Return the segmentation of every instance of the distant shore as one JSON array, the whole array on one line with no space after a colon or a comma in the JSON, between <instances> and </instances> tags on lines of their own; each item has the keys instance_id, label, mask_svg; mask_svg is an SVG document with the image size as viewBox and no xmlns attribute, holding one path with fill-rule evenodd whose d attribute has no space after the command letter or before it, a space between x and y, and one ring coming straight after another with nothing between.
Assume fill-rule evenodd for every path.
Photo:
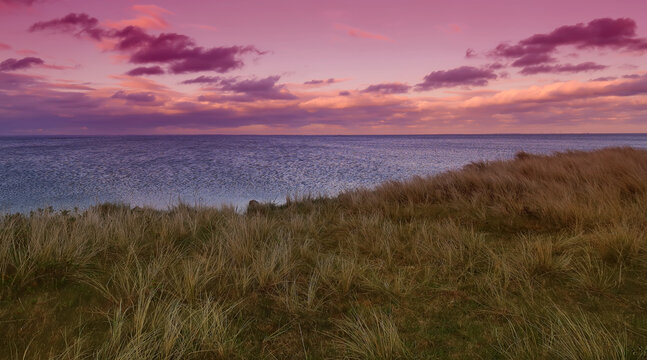
<instances>
[{"instance_id":1,"label":"distant shore","mask_svg":"<svg viewBox=\"0 0 647 360\"><path fill-rule=\"evenodd\" d=\"M242 213L230 208L180 206L163 210L105 203L79 212L42 210L26 214L0 214L0 339L0 358L257 359L261 358L436 359L462 358L503 359L643 359L647 352L647 150L617 147L586 152L574 151L543 155L520 153L511 161L476 162L438 175L384 183L375 188L346 191L334 197L304 197L281 204L253 203Z\"/></svg>"}]
</instances>

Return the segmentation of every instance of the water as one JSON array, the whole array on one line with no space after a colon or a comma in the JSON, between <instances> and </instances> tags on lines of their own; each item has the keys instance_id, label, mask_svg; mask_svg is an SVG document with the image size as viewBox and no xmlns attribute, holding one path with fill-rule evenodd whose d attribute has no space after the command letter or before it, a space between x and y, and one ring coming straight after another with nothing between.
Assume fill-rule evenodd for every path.
<instances>
[{"instance_id":1,"label":"water","mask_svg":"<svg viewBox=\"0 0 647 360\"><path fill-rule=\"evenodd\" d=\"M333 195L345 189L373 186L387 180L397 180L454 169L473 161L511 158L516 152L549 153L570 149L588 149L624 145L647 148L647 134L625 134L621 135L477 135L425 136L132 136L78 137L0 137L0 212L24 212L48 206L58 209L84 208L96 203L111 202L166 208L181 200L191 204L212 205L231 204L243 208L250 199L282 203L287 195L310 194Z\"/></svg>"}]
</instances>

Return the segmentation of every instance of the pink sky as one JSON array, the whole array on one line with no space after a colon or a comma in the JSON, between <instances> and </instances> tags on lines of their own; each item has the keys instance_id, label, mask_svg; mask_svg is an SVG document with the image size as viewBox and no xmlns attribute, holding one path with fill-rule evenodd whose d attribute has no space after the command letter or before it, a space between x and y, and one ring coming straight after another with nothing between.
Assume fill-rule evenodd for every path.
<instances>
[{"instance_id":1,"label":"pink sky","mask_svg":"<svg viewBox=\"0 0 647 360\"><path fill-rule=\"evenodd\" d=\"M196 1L190 0L147 3L125 0L99 1L75 0L0 0L0 135L37 134L363 134L510 133L647 132L647 14L641 1L383 1Z\"/></svg>"}]
</instances>

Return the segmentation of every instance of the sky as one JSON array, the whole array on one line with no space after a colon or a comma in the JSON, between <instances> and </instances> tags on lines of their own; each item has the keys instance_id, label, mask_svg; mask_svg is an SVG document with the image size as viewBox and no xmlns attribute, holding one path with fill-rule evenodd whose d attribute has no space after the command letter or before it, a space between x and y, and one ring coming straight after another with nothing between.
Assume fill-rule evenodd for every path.
<instances>
[{"instance_id":1,"label":"sky","mask_svg":"<svg viewBox=\"0 0 647 360\"><path fill-rule=\"evenodd\" d=\"M176 1L0 0L0 135L97 134L462 134L485 133L624 133L647 132L647 13L644 1L554 0L532 1L513 0L387 1L382 0L324 1L298 0Z\"/></svg>"}]
</instances>

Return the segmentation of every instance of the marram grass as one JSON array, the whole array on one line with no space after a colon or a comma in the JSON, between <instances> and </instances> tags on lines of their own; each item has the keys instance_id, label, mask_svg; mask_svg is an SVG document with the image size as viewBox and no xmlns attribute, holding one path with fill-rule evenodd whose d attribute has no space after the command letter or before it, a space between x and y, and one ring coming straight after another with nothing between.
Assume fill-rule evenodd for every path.
<instances>
[{"instance_id":1,"label":"marram grass","mask_svg":"<svg viewBox=\"0 0 647 360\"><path fill-rule=\"evenodd\" d=\"M285 205L255 204L243 215L235 210L181 206L165 211L106 204L81 212L38 211L27 215L0 216L0 357L8 359L550 359L647 359L647 151L628 148L614 148L590 152L566 152L544 157L520 153L515 160L472 164L456 171L347 192L333 198L290 199Z\"/></svg>"}]
</instances>

